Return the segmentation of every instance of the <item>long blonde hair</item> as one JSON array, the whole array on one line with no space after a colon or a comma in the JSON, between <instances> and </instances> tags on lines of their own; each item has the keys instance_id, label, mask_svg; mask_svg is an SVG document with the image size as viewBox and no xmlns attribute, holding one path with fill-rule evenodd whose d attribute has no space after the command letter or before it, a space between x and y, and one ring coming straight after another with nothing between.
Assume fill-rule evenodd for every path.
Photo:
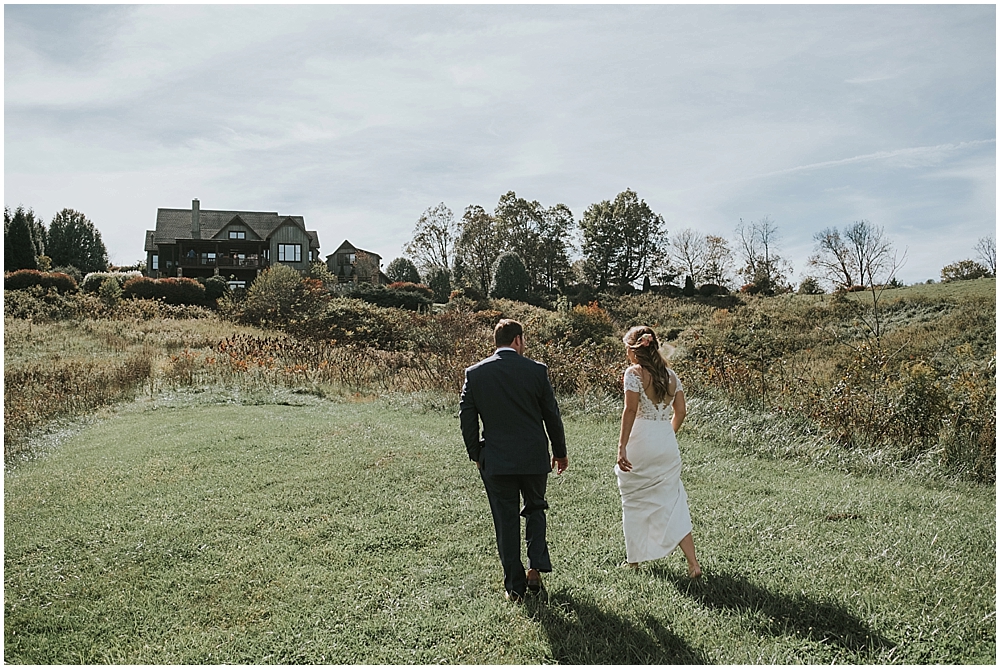
<instances>
[{"instance_id":1,"label":"long blonde hair","mask_svg":"<svg viewBox=\"0 0 1000 669\"><path fill-rule=\"evenodd\" d=\"M623 338L624 344L635 353L638 364L651 375L653 390L658 404L667 398L672 398L676 391L676 382L669 370L659 349L660 345L654 331L649 326L635 326L628 331Z\"/></svg>"}]
</instances>

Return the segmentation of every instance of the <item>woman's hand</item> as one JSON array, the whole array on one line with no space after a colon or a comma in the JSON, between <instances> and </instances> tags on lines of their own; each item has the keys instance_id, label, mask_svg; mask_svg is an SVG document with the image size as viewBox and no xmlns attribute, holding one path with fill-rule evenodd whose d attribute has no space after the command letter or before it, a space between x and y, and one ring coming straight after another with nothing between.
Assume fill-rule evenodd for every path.
<instances>
[{"instance_id":1,"label":"woman's hand","mask_svg":"<svg viewBox=\"0 0 1000 669\"><path fill-rule=\"evenodd\" d=\"M631 470L632 466L626 456L626 447L619 447L618 452L618 456L617 465L622 471L627 472Z\"/></svg>"}]
</instances>

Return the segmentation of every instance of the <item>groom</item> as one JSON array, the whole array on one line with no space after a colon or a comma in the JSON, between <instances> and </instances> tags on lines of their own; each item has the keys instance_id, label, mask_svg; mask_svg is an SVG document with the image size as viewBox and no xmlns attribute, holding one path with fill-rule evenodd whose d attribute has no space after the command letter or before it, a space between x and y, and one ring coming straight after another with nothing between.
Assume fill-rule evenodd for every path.
<instances>
[{"instance_id":1,"label":"groom","mask_svg":"<svg viewBox=\"0 0 1000 669\"><path fill-rule=\"evenodd\" d=\"M503 568L506 598L521 602L527 589L537 592L541 587L540 572L552 571L546 540L545 492L548 474L554 466L560 475L568 466L564 429L545 365L523 357L525 345L522 325L515 320L503 319L495 326L494 339L497 349L493 355L466 369L460 404L460 420L463 437L470 459L476 462L485 486L493 517L499 554ZM520 553L520 516L524 516L529 571L525 572ZM550 440L554 457L550 459L548 445ZM480 439L480 418L484 427ZM518 510L523 497L523 509Z\"/></svg>"}]
</instances>

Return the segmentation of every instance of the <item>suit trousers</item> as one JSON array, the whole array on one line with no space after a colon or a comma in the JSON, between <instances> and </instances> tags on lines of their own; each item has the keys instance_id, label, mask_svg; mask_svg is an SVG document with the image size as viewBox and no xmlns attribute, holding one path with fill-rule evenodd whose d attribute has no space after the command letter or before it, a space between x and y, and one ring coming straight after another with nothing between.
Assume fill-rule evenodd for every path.
<instances>
[{"instance_id":1,"label":"suit trousers","mask_svg":"<svg viewBox=\"0 0 1000 669\"><path fill-rule=\"evenodd\" d=\"M545 496L548 474L526 475L490 475L482 475L493 517L498 550L504 573L505 591L523 596L526 589L526 573L521 559L520 544L520 516L525 517L525 536L529 568L544 572L552 571L546 538L546 519L545 510L549 508ZM525 505L519 510L521 497Z\"/></svg>"}]
</instances>

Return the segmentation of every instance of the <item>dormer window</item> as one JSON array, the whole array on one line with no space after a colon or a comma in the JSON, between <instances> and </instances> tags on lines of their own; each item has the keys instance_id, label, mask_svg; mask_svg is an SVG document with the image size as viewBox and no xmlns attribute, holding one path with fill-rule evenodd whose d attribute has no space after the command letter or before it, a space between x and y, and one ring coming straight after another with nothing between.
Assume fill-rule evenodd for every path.
<instances>
[{"instance_id":1,"label":"dormer window","mask_svg":"<svg viewBox=\"0 0 1000 669\"><path fill-rule=\"evenodd\" d=\"M230 230L228 234L229 239L242 240L246 240L246 232L242 230Z\"/></svg>"}]
</instances>

